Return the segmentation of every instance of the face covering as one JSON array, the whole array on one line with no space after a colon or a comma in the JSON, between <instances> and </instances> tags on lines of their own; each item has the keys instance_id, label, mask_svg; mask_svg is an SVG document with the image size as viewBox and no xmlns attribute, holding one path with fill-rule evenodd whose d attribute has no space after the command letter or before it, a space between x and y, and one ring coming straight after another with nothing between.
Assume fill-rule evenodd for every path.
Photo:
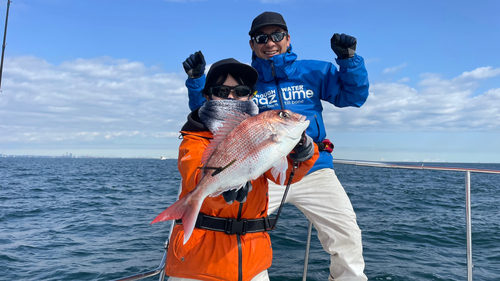
<instances>
[{"instance_id":1,"label":"face covering","mask_svg":"<svg viewBox=\"0 0 500 281\"><path fill-rule=\"evenodd\" d=\"M222 126L224 121L228 118L228 114L232 112L245 113L253 116L258 114L258 107L252 100L244 101L228 99L223 100L210 100L204 103L204 104L199 110L199 116L203 124L214 134Z\"/></svg>"}]
</instances>

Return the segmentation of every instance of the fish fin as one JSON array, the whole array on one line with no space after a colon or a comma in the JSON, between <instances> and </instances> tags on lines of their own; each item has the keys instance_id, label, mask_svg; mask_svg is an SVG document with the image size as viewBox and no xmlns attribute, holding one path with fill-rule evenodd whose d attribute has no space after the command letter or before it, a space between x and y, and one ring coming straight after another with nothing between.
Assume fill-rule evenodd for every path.
<instances>
[{"instance_id":1,"label":"fish fin","mask_svg":"<svg viewBox=\"0 0 500 281\"><path fill-rule=\"evenodd\" d=\"M204 151L201 160L201 164L204 165L207 163L214 151L223 140L243 121L251 116L248 114L235 111L229 111L226 117L222 123L222 127L219 127L217 131L214 134L214 138L210 142L210 143Z\"/></svg>"},{"instance_id":2,"label":"fish fin","mask_svg":"<svg viewBox=\"0 0 500 281\"><path fill-rule=\"evenodd\" d=\"M239 125L239 123L252 116L244 112L242 112L231 110L228 114L228 118L226 118L226 122L227 120L231 120L233 122L237 122Z\"/></svg>"},{"instance_id":3,"label":"fish fin","mask_svg":"<svg viewBox=\"0 0 500 281\"><path fill-rule=\"evenodd\" d=\"M214 151L217 147L222 141L224 139L216 139L214 136L214 140L213 138L210 143L204 151L202 155L201 161L201 165L205 165L207 163Z\"/></svg>"},{"instance_id":4,"label":"fish fin","mask_svg":"<svg viewBox=\"0 0 500 281\"><path fill-rule=\"evenodd\" d=\"M234 190L232 189L238 190L243 187L246 183L243 183L243 184L230 187L226 189L219 191L216 192L209 195L209 197L215 197L220 195L224 192L230 190Z\"/></svg>"},{"instance_id":5,"label":"fish fin","mask_svg":"<svg viewBox=\"0 0 500 281\"><path fill-rule=\"evenodd\" d=\"M232 111L228 112L227 116L222 123L222 127L219 128L217 132L214 133L214 140L217 140L221 142L228 135L242 122L251 116L248 114L235 111Z\"/></svg>"},{"instance_id":6,"label":"fish fin","mask_svg":"<svg viewBox=\"0 0 500 281\"><path fill-rule=\"evenodd\" d=\"M288 162L286 157L283 157L272 167L271 172L275 180L278 180L278 175L280 180L280 185L284 185L284 184L286 177L286 173L288 166Z\"/></svg>"},{"instance_id":7,"label":"fish fin","mask_svg":"<svg viewBox=\"0 0 500 281\"><path fill-rule=\"evenodd\" d=\"M200 209L203 201L199 200L192 200L192 193L188 193L187 195L181 198L157 216L150 224L170 220L178 219L182 219L182 223L184 231L184 240L183 245L187 242L192 234L198 215Z\"/></svg>"}]
</instances>

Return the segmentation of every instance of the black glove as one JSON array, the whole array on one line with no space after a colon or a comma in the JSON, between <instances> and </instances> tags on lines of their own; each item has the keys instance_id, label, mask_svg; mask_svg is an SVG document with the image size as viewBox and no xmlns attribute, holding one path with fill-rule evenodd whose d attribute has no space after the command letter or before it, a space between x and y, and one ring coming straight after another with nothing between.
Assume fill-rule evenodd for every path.
<instances>
[{"instance_id":1,"label":"black glove","mask_svg":"<svg viewBox=\"0 0 500 281\"><path fill-rule=\"evenodd\" d=\"M183 67L189 78L198 78L202 76L204 74L205 70L206 63L203 55L201 51L199 51L192 54L183 62Z\"/></svg>"},{"instance_id":2,"label":"black glove","mask_svg":"<svg viewBox=\"0 0 500 281\"><path fill-rule=\"evenodd\" d=\"M307 160L311 158L314 154L314 147L312 138L307 135L304 130L301 139L290 154L289 155L290 159L296 162L302 162Z\"/></svg>"},{"instance_id":3,"label":"black glove","mask_svg":"<svg viewBox=\"0 0 500 281\"><path fill-rule=\"evenodd\" d=\"M232 204L235 200L243 204L246 200L248 192L252 190L252 185L250 181L248 181L243 187L237 190L235 189L226 191L222 193L223 196L225 200L228 204Z\"/></svg>"},{"instance_id":4,"label":"black glove","mask_svg":"<svg viewBox=\"0 0 500 281\"><path fill-rule=\"evenodd\" d=\"M354 56L356 49L357 39L354 37L344 34L338 35L340 34L336 33L332 36L331 41L331 47L332 49L338 57L338 59L346 59L351 58Z\"/></svg>"}]
</instances>

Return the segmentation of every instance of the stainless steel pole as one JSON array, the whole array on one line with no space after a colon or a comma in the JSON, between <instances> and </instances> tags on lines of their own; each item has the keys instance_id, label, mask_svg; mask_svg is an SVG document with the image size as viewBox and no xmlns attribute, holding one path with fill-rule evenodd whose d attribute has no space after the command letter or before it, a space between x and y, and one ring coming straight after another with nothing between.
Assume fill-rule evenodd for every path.
<instances>
[{"instance_id":1,"label":"stainless steel pole","mask_svg":"<svg viewBox=\"0 0 500 281\"><path fill-rule=\"evenodd\" d=\"M312 232L312 223L313 222L309 221L308 232L308 234L306 246L306 250L304 264L303 278L301 279L304 281L306 281L307 274L308 262L309 257L310 247Z\"/></svg>"},{"instance_id":2,"label":"stainless steel pole","mask_svg":"<svg viewBox=\"0 0 500 281\"><path fill-rule=\"evenodd\" d=\"M472 281L472 266L473 268L472 259L472 248L471 225L471 210L470 187L470 171L466 171L466 177L465 181L466 189L466 213L467 247L467 265L468 281Z\"/></svg>"}]
</instances>

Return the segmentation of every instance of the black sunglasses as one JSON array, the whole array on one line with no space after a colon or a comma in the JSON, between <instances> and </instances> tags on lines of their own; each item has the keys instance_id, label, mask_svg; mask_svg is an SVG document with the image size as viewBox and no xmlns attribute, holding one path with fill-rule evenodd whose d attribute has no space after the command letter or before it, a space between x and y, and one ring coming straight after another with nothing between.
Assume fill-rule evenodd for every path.
<instances>
[{"instance_id":1,"label":"black sunglasses","mask_svg":"<svg viewBox=\"0 0 500 281\"><path fill-rule=\"evenodd\" d=\"M268 42L268 41L269 36L273 42L278 42L282 41L287 34L286 32L274 32L276 33L268 34L261 34L251 38L255 43L260 44L264 44Z\"/></svg>"},{"instance_id":2,"label":"black sunglasses","mask_svg":"<svg viewBox=\"0 0 500 281\"><path fill-rule=\"evenodd\" d=\"M252 95L252 88L248 86L242 85L235 86L233 87L227 86L221 85L223 86L215 86L210 88L209 90L209 94L213 95L220 98L227 98L233 89L237 97L244 97Z\"/></svg>"}]
</instances>

